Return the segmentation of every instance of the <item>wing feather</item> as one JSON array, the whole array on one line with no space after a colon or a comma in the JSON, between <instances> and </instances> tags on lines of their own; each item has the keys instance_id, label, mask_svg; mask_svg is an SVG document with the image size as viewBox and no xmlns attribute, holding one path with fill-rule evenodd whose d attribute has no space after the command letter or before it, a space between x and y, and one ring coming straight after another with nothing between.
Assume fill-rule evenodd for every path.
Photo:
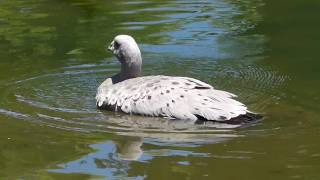
<instances>
[{"instance_id":1,"label":"wing feather","mask_svg":"<svg viewBox=\"0 0 320 180\"><path fill-rule=\"evenodd\" d=\"M126 113L131 113L152 116L163 116L171 118L198 120L200 117L209 120L214 120L221 121L228 120L232 118L247 113L247 108L243 104L233 99L235 95L231 93L215 89L210 85L198 80L192 78L182 77L158 76L146 76L127 80L114 84L110 84L110 81L102 83L98 90L96 98L98 107L114 107L114 110L120 110Z\"/></svg>"}]
</instances>

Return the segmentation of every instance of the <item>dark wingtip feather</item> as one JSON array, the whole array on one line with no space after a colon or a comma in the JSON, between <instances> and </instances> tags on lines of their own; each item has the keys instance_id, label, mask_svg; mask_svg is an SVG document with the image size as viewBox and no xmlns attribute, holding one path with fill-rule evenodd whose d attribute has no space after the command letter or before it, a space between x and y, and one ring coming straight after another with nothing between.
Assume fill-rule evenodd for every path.
<instances>
[{"instance_id":1,"label":"dark wingtip feather","mask_svg":"<svg viewBox=\"0 0 320 180\"><path fill-rule=\"evenodd\" d=\"M197 114L194 115L197 117L197 122L196 120L195 124L202 124L206 122L206 121L210 121L220 123L224 123L232 125L242 125L255 123L261 120L264 117L260 114L258 114L247 112L246 114L240 115L236 117L232 118L229 120L222 121L208 120L202 116Z\"/></svg>"},{"instance_id":2,"label":"dark wingtip feather","mask_svg":"<svg viewBox=\"0 0 320 180\"><path fill-rule=\"evenodd\" d=\"M224 121L224 123L236 125L241 124L251 123L256 122L262 119L264 117L260 114L257 114L248 112L246 114L240 115L236 117L229 119L231 120Z\"/></svg>"}]
</instances>

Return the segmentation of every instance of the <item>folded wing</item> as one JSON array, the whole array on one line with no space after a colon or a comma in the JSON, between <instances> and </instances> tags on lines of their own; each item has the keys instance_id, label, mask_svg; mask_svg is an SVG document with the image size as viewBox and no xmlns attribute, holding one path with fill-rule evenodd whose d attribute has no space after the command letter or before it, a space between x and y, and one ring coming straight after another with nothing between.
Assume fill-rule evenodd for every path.
<instances>
[{"instance_id":1,"label":"folded wing","mask_svg":"<svg viewBox=\"0 0 320 180\"><path fill-rule=\"evenodd\" d=\"M126 80L116 84L112 84L112 80L108 79L99 87L96 98L98 107L104 109L111 109L117 111L122 111L126 113L130 113L151 116L160 116L172 118L196 120L200 119L207 120L225 121L243 114L247 114L247 107L241 103L232 98L236 96L228 92L217 90L208 84L192 78L182 77L158 76L145 76Z\"/></svg>"}]
</instances>

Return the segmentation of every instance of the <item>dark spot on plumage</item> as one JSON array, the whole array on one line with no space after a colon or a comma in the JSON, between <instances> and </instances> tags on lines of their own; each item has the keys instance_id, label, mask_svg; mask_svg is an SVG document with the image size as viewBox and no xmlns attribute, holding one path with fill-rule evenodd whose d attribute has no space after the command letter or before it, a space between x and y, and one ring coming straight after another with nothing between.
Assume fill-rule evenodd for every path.
<instances>
[{"instance_id":1,"label":"dark spot on plumage","mask_svg":"<svg viewBox=\"0 0 320 180\"><path fill-rule=\"evenodd\" d=\"M204 101L208 101L208 99L204 99Z\"/></svg>"},{"instance_id":2,"label":"dark spot on plumage","mask_svg":"<svg viewBox=\"0 0 320 180\"><path fill-rule=\"evenodd\" d=\"M138 99L133 99L134 102L138 101Z\"/></svg>"},{"instance_id":3,"label":"dark spot on plumage","mask_svg":"<svg viewBox=\"0 0 320 180\"><path fill-rule=\"evenodd\" d=\"M203 96L200 94L198 94L198 96Z\"/></svg>"},{"instance_id":4,"label":"dark spot on plumage","mask_svg":"<svg viewBox=\"0 0 320 180\"><path fill-rule=\"evenodd\" d=\"M125 109L128 109L128 106L126 104Z\"/></svg>"},{"instance_id":5,"label":"dark spot on plumage","mask_svg":"<svg viewBox=\"0 0 320 180\"><path fill-rule=\"evenodd\" d=\"M151 90L147 90L146 93L149 93L150 91Z\"/></svg>"},{"instance_id":6,"label":"dark spot on plumage","mask_svg":"<svg viewBox=\"0 0 320 180\"><path fill-rule=\"evenodd\" d=\"M159 94L164 95L164 93L162 92Z\"/></svg>"},{"instance_id":7,"label":"dark spot on plumage","mask_svg":"<svg viewBox=\"0 0 320 180\"><path fill-rule=\"evenodd\" d=\"M170 106L168 102L167 104L166 104L168 108Z\"/></svg>"},{"instance_id":8,"label":"dark spot on plumage","mask_svg":"<svg viewBox=\"0 0 320 180\"><path fill-rule=\"evenodd\" d=\"M198 86L202 86L200 83L193 81L189 79L188 80L188 81L194 83Z\"/></svg>"},{"instance_id":9,"label":"dark spot on plumage","mask_svg":"<svg viewBox=\"0 0 320 180\"><path fill-rule=\"evenodd\" d=\"M184 91L187 92L189 91L185 89Z\"/></svg>"},{"instance_id":10,"label":"dark spot on plumage","mask_svg":"<svg viewBox=\"0 0 320 180\"><path fill-rule=\"evenodd\" d=\"M158 87L157 86L153 88L154 90L158 89Z\"/></svg>"},{"instance_id":11,"label":"dark spot on plumage","mask_svg":"<svg viewBox=\"0 0 320 180\"><path fill-rule=\"evenodd\" d=\"M174 88L171 88L171 90L174 90Z\"/></svg>"},{"instance_id":12,"label":"dark spot on plumage","mask_svg":"<svg viewBox=\"0 0 320 180\"><path fill-rule=\"evenodd\" d=\"M166 90L166 93L170 93L170 91L168 90Z\"/></svg>"},{"instance_id":13,"label":"dark spot on plumage","mask_svg":"<svg viewBox=\"0 0 320 180\"><path fill-rule=\"evenodd\" d=\"M175 100L172 100L172 103L175 103Z\"/></svg>"},{"instance_id":14,"label":"dark spot on plumage","mask_svg":"<svg viewBox=\"0 0 320 180\"><path fill-rule=\"evenodd\" d=\"M181 98L184 98L184 95L180 95Z\"/></svg>"},{"instance_id":15,"label":"dark spot on plumage","mask_svg":"<svg viewBox=\"0 0 320 180\"><path fill-rule=\"evenodd\" d=\"M150 94L148 97L148 100L152 99L151 98Z\"/></svg>"},{"instance_id":16,"label":"dark spot on plumage","mask_svg":"<svg viewBox=\"0 0 320 180\"><path fill-rule=\"evenodd\" d=\"M185 85L190 86L192 84L188 83L185 83Z\"/></svg>"},{"instance_id":17,"label":"dark spot on plumage","mask_svg":"<svg viewBox=\"0 0 320 180\"><path fill-rule=\"evenodd\" d=\"M200 109L198 108L193 108L198 111Z\"/></svg>"},{"instance_id":18,"label":"dark spot on plumage","mask_svg":"<svg viewBox=\"0 0 320 180\"><path fill-rule=\"evenodd\" d=\"M194 89L210 89L210 87L200 86L195 86Z\"/></svg>"},{"instance_id":19,"label":"dark spot on plumage","mask_svg":"<svg viewBox=\"0 0 320 180\"><path fill-rule=\"evenodd\" d=\"M114 105L116 104L109 104L105 102L100 106L97 106L97 108L103 110L103 109L106 110L117 111L115 110L119 108L119 106Z\"/></svg>"},{"instance_id":20,"label":"dark spot on plumage","mask_svg":"<svg viewBox=\"0 0 320 180\"><path fill-rule=\"evenodd\" d=\"M153 85L153 83L149 83L145 86L150 87L154 86Z\"/></svg>"},{"instance_id":21,"label":"dark spot on plumage","mask_svg":"<svg viewBox=\"0 0 320 180\"><path fill-rule=\"evenodd\" d=\"M174 85L178 85L180 83L175 81L171 83Z\"/></svg>"},{"instance_id":22,"label":"dark spot on plumage","mask_svg":"<svg viewBox=\"0 0 320 180\"><path fill-rule=\"evenodd\" d=\"M210 109L217 110L221 110L221 109L210 107Z\"/></svg>"},{"instance_id":23,"label":"dark spot on plumage","mask_svg":"<svg viewBox=\"0 0 320 180\"><path fill-rule=\"evenodd\" d=\"M210 98L213 99L214 101L221 102L219 100L213 97Z\"/></svg>"},{"instance_id":24,"label":"dark spot on plumage","mask_svg":"<svg viewBox=\"0 0 320 180\"><path fill-rule=\"evenodd\" d=\"M202 105L206 105L206 103L201 103Z\"/></svg>"},{"instance_id":25,"label":"dark spot on plumage","mask_svg":"<svg viewBox=\"0 0 320 180\"><path fill-rule=\"evenodd\" d=\"M203 121L208 120L206 118L198 114L194 114L197 118L197 120Z\"/></svg>"},{"instance_id":26,"label":"dark spot on plumage","mask_svg":"<svg viewBox=\"0 0 320 180\"><path fill-rule=\"evenodd\" d=\"M219 120L226 120L228 118L224 116L219 116Z\"/></svg>"}]
</instances>

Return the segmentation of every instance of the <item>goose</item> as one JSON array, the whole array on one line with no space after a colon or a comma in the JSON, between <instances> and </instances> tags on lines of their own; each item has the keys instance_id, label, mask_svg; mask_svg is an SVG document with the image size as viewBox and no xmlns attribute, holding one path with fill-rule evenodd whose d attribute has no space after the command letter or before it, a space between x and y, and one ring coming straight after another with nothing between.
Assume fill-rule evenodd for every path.
<instances>
[{"instance_id":1,"label":"goose","mask_svg":"<svg viewBox=\"0 0 320 180\"><path fill-rule=\"evenodd\" d=\"M228 92L216 89L212 86L206 83L196 79L188 77L168 76L163 75L141 76L142 66L142 59L139 47L134 38L128 35L117 35L110 44L107 49L112 52L115 57L121 62L121 68L120 72L102 82L97 90L96 97L96 105L98 109L105 110L118 111L130 114L134 114L172 119L190 120L196 122L200 121L231 122L236 122L251 121L262 117L258 114L250 112L244 104L234 99L238 96Z\"/></svg>"}]
</instances>

